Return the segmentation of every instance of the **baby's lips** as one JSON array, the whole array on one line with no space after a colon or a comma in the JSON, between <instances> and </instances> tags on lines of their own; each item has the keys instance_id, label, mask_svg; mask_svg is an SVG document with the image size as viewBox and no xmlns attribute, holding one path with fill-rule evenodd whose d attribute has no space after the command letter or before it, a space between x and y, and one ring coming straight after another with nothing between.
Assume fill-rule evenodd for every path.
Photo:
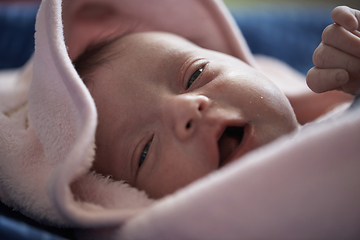
<instances>
[{"instance_id":1,"label":"baby's lips","mask_svg":"<svg viewBox=\"0 0 360 240\"><path fill-rule=\"evenodd\" d=\"M218 146L220 158L219 163L220 167L221 166L223 162L227 161L227 160L236 150L241 143L243 139L244 131L244 127L232 126L228 126L223 133L218 141Z\"/></svg>"},{"instance_id":2,"label":"baby's lips","mask_svg":"<svg viewBox=\"0 0 360 240\"><path fill-rule=\"evenodd\" d=\"M207 141L210 145L206 147L207 149L211 148L211 153L215 149L217 162L218 167L222 166L224 161L225 161L237 150L239 145L241 145L243 139L244 133L244 127L247 125L245 119L237 112L232 111L230 112L226 109L217 109L212 112L208 113L202 122L202 126L201 130L207 138L202 140L205 144ZM211 138L212 140L208 142Z\"/></svg>"},{"instance_id":3,"label":"baby's lips","mask_svg":"<svg viewBox=\"0 0 360 240\"><path fill-rule=\"evenodd\" d=\"M244 125L246 126L241 127L243 130L243 135L241 139L241 142L239 142L236 148L232 150L232 152L225 158L227 159L220 159L220 163L219 167L222 167L244 155L248 152L256 147L255 144L253 133L252 126L248 124ZM230 145L234 143L231 141L236 141L237 140L233 140L229 141Z\"/></svg>"}]
</instances>

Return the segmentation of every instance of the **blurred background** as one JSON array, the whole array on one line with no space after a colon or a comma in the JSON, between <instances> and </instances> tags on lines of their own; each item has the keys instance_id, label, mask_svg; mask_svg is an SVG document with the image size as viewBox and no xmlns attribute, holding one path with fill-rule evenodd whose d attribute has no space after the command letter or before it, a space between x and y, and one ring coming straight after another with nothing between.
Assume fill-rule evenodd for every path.
<instances>
[{"instance_id":1,"label":"blurred background","mask_svg":"<svg viewBox=\"0 0 360 240\"><path fill-rule=\"evenodd\" d=\"M313 66L312 61L312 53L321 41L321 33L326 26L332 23L331 16L331 12L334 7L338 5L347 5L353 8L360 9L360 0L223 0L229 8L249 45L250 49L255 54L261 54L271 56L284 61L305 75L308 70ZM40 1L38 0L0 0L0 69L15 68L22 66L30 57L34 49L34 27L36 14Z\"/></svg>"},{"instance_id":2,"label":"blurred background","mask_svg":"<svg viewBox=\"0 0 360 240\"><path fill-rule=\"evenodd\" d=\"M264 5L272 5L276 4L287 5L297 5L299 4L303 6L312 6L316 5L319 6L332 7L332 8L339 5L346 5L353 8L360 8L360 1L358 0L224 0L225 3L230 7L240 7L241 5L245 6Z\"/></svg>"},{"instance_id":3,"label":"blurred background","mask_svg":"<svg viewBox=\"0 0 360 240\"><path fill-rule=\"evenodd\" d=\"M312 54L321 41L321 33L326 26L332 23L331 16L331 12L334 7L340 5L347 5L353 8L360 9L360 0L223 0L229 8L249 45L251 51L255 54L261 54L271 56L284 61L305 75L308 70L313 66L312 61ZM40 1L38 0L0 0L0 69L15 68L22 66L30 57L34 49L34 27L36 14Z\"/></svg>"},{"instance_id":4,"label":"blurred background","mask_svg":"<svg viewBox=\"0 0 360 240\"><path fill-rule=\"evenodd\" d=\"M353 8L360 9L360 0L223 0L229 8L248 43L251 50L254 54L261 54L274 57L284 61L305 75L308 70L313 66L312 61L312 53L321 41L321 33L326 26L332 23L331 16L331 12L334 7L338 5L347 5ZM15 68L22 66L30 57L34 48L34 41L33 36L36 13L40 2L39 0L0 0L0 69Z\"/></svg>"},{"instance_id":5,"label":"blurred background","mask_svg":"<svg viewBox=\"0 0 360 240\"><path fill-rule=\"evenodd\" d=\"M261 54L271 56L281 60L285 62L305 75L310 68L313 67L312 56L314 51L321 41L321 35L323 30L327 25L332 24L331 13L334 7L341 5L346 5L356 9L360 9L360 0L224 0L225 4L229 7L251 50L255 54Z\"/></svg>"}]
</instances>

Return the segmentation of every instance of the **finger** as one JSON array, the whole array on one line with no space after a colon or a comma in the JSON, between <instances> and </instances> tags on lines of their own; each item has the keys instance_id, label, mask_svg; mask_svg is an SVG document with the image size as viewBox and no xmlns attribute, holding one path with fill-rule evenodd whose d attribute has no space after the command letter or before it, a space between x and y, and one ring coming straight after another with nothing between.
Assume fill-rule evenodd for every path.
<instances>
[{"instance_id":1,"label":"finger","mask_svg":"<svg viewBox=\"0 0 360 240\"><path fill-rule=\"evenodd\" d=\"M329 68L340 68L346 70L350 74L355 76L359 75L360 71L360 59L345 53L337 49L323 43L322 42L314 52L313 57L313 62L316 67L324 69Z\"/></svg>"},{"instance_id":2,"label":"finger","mask_svg":"<svg viewBox=\"0 0 360 240\"><path fill-rule=\"evenodd\" d=\"M341 69L321 69L314 67L308 71L306 78L306 82L309 88L313 91L317 93L319 93L323 92L340 88L345 84L346 84L349 78L348 74L345 70Z\"/></svg>"},{"instance_id":3,"label":"finger","mask_svg":"<svg viewBox=\"0 0 360 240\"><path fill-rule=\"evenodd\" d=\"M360 60L360 37L348 31L339 25L335 24L334 24L327 26L324 30L322 36L322 42L340 50L354 56L359 58Z\"/></svg>"},{"instance_id":4,"label":"finger","mask_svg":"<svg viewBox=\"0 0 360 240\"><path fill-rule=\"evenodd\" d=\"M354 80L350 81L344 85L342 87L341 85L341 90L346 93L352 94L354 95L359 91L360 87L360 80L358 79L356 80Z\"/></svg>"},{"instance_id":5,"label":"finger","mask_svg":"<svg viewBox=\"0 0 360 240\"><path fill-rule=\"evenodd\" d=\"M349 31L360 30L360 11L350 8L346 6L337 6L332 12L332 18L334 22L342 26Z\"/></svg>"}]
</instances>

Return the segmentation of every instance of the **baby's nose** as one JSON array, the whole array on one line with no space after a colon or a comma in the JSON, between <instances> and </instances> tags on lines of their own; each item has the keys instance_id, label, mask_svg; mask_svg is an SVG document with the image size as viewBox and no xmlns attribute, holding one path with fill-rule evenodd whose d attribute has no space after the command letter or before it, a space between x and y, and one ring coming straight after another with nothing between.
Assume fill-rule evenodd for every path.
<instances>
[{"instance_id":1,"label":"baby's nose","mask_svg":"<svg viewBox=\"0 0 360 240\"><path fill-rule=\"evenodd\" d=\"M210 103L210 99L203 95L189 95L184 94L180 95L176 95L173 99L169 100L168 107L169 111L168 114L170 126L173 130L175 135L181 140L185 140L192 136L201 123L205 113L209 107Z\"/></svg>"}]
</instances>

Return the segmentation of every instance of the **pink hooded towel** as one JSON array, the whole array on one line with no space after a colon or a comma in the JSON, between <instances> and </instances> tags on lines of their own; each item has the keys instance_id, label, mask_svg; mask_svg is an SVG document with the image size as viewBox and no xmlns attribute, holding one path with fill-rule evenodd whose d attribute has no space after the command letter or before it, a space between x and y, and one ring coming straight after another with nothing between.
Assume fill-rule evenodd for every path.
<instances>
[{"instance_id":1,"label":"pink hooded towel","mask_svg":"<svg viewBox=\"0 0 360 240\"><path fill-rule=\"evenodd\" d=\"M286 136L260 150L249 154L240 161L207 176L167 197L155 201L142 192L122 182L115 182L90 171L95 151L94 138L97 121L96 109L90 94L71 63L89 45L106 38L118 36L128 32L151 31L165 31L180 35L203 47L232 55L255 67L256 63L228 10L220 0L101 0L44 0L41 4L36 21L35 50L34 56L21 70L0 73L0 199L7 205L40 222L61 227L77 227L83 229L83 238L103 239L261 239L269 236L273 239L282 239L294 236L302 238L335 239L344 235L354 237L359 236L360 207L356 207L360 201L360 156L359 152L360 132L360 109L355 109L339 119L307 127L296 135ZM327 216L331 212L335 217Z\"/></svg>"}]
</instances>

